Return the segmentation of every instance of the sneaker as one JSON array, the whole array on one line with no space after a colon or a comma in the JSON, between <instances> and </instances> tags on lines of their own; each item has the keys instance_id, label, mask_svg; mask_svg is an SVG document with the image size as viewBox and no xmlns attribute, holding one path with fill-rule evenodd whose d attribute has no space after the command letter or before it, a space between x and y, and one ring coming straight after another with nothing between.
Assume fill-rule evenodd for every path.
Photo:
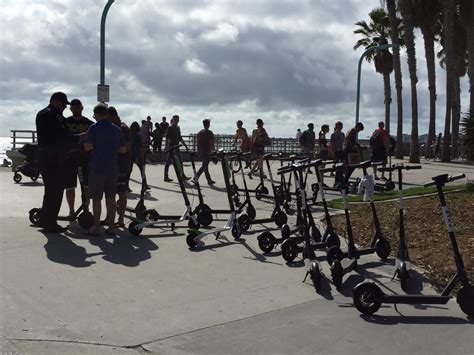
<instances>
[{"instance_id":1,"label":"sneaker","mask_svg":"<svg viewBox=\"0 0 474 355\"><path fill-rule=\"evenodd\" d=\"M209 182L208 180L208 185L212 186L213 185L215 184L215 181L211 180Z\"/></svg>"},{"instance_id":2,"label":"sneaker","mask_svg":"<svg viewBox=\"0 0 474 355\"><path fill-rule=\"evenodd\" d=\"M164 179L165 182L172 182L173 180L166 176Z\"/></svg>"}]
</instances>

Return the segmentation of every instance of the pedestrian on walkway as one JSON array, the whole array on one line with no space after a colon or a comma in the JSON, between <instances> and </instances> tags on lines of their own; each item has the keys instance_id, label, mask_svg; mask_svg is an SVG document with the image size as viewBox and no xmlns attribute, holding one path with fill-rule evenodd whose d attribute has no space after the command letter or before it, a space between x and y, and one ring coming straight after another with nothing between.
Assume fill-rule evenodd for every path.
<instances>
[{"instance_id":1,"label":"pedestrian on walkway","mask_svg":"<svg viewBox=\"0 0 474 355\"><path fill-rule=\"evenodd\" d=\"M181 135L181 131L179 125L178 127L180 116L175 114L172 118L171 123L167 130L166 139L166 143L167 149L178 145L182 143L186 150L189 150ZM174 181L169 178L169 167L172 162L172 156L171 152L168 152L167 159L165 163L164 180L165 182L169 182ZM181 165L183 166L183 161L179 149L175 149L173 153L177 155ZM191 179L185 175L183 170L183 179L188 180Z\"/></svg>"},{"instance_id":2,"label":"pedestrian on walkway","mask_svg":"<svg viewBox=\"0 0 474 355\"><path fill-rule=\"evenodd\" d=\"M345 135L342 131L343 127L343 123L338 120L335 124L334 131L330 139L329 148L334 161L337 163L345 161L344 154L344 147ZM336 177L336 183L342 181L342 176L338 173ZM334 173L331 173L331 177L335 175Z\"/></svg>"},{"instance_id":3,"label":"pedestrian on walkway","mask_svg":"<svg viewBox=\"0 0 474 355\"><path fill-rule=\"evenodd\" d=\"M361 146L358 140L358 133L364 130L364 126L362 122L358 122L353 128L349 130L346 136L345 143L344 155L346 164L356 164L360 162L360 152ZM347 168L346 171L345 182L348 182L350 177L355 169L356 168Z\"/></svg>"},{"instance_id":4,"label":"pedestrian on walkway","mask_svg":"<svg viewBox=\"0 0 474 355\"><path fill-rule=\"evenodd\" d=\"M320 153L320 159L324 160L328 160L329 158L328 145L328 141L326 137L326 135L329 131L329 125L325 124L323 124L320 131L318 135L318 142Z\"/></svg>"},{"instance_id":5,"label":"pedestrian on walkway","mask_svg":"<svg viewBox=\"0 0 474 355\"><path fill-rule=\"evenodd\" d=\"M205 118L202 122L204 128L198 132L197 137L197 145L198 155L202 160L202 166L197 172L193 179L193 183L198 184L199 178L203 172L205 174L208 185L213 185L216 183L212 179L209 172L208 168L209 164L212 159L211 155L209 154L215 150L214 137L213 133L210 129L210 120Z\"/></svg>"},{"instance_id":6,"label":"pedestrian on walkway","mask_svg":"<svg viewBox=\"0 0 474 355\"><path fill-rule=\"evenodd\" d=\"M106 233L112 235L118 234L114 224L116 209L116 203L115 196L117 192L117 183L119 171L118 166L118 153L126 153L126 148L122 130L116 126L108 119L107 106L102 103L98 103L94 108L94 118L98 121L89 127L86 137L84 147L86 151L92 151L91 162L91 167L89 179L90 194L93 201L93 206L94 226L86 233L91 236L99 236L100 232L102 200L104 193L106 202L106 217L105 222L108 226Z\"/></svg>"},{"instance_id":7,"label":"pedestrian on walkway","mask_svg":"<svg viewBox=\"0 0 474 355\"><path fill-rule=\"evenodd\" d=\"M263 128L264 123L262 119L256 119L256 125L257 127L253 130L252 134L251 143L251 149L252 155L256 156L257 163L252 168L248 174L252 180L252 175L256 170L258 168L260 172L261 176L265 178L263 171L263 159L265 147L266 146L270 145L271 141L264 127Z\"/></svg>"},{"instance_id":8,"label":"pedestrian on walkway","mask_svg":"<svg viewBox=\"0 0 474 355\"><path fill-rule=\"evenodd\" d=\"M150 188L147 184L147 181L145 169L145 165L143 161L143 157L141 149L142 143L140 132L140 127L138 122L134 121L130 127L130 131L131 139L130 137L131 151L131 163L129 172L129 176L128 180L130 180L130 177L133 170L133 166L135 165L139 168L141 180L142 189L146 190L150 190ZM128 186L127 192L131 192L131 190Z\"/></svg>"},{"instance_id":9,"label":"pedestrian on walkway","mask_svg":"<svg viewBox=\"0 0 474 355\"><path fill-rule=\"evenodd\" d=\"M387 132L384 128L384 122L382 121L378 123L378 127L373 133L370 139L371 155L371 161L376 163L381 162L383 167L385 167L387 163L387 157L389 153L390 149L390 141L389 136ZM377 166L374 166L374 179L379 180L379 177L377 175ZM383 172L382 172L380 179L387 180Z\"/></svg>"}]
</instances>

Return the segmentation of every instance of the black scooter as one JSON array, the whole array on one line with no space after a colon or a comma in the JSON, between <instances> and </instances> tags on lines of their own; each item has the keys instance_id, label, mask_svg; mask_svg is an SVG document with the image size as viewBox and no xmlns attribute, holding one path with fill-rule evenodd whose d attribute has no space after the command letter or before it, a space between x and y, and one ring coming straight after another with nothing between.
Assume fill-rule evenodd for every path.
<instances>
[{"instance_id":1,"label":"black scooter","mask_svg":"<svg viewBox=\"0 0 474 355\"><path fill-rule=\"evenodd\" d=\"M469 283L461 254L460 254L454 230L454 226L447 207L443 188L445 184L465 177L465 175L450 176L447 174L432 177L432 181L424 184L425 187L436 185L441 207L451 243L457 270L440 295L391 295L385 294L374 282L364 282L357 285L353 291L353 301L356 308L362 313L368 315L376 313L383 303L400 304L446 304L452 296L449 296L459 282L462 285L457 294L457 302L463 312L469 316L474 316L474 286Z\"/></svg>"},{"instance_id":2,"label":"black scooter","mask_svg":"<svg viewBox=\"0 0 474 355\"><path fill-rule=\"evenodd\" d=\"M349 258L349 250L354 250L353 257L357 259L360 255L367 255L375 253L383 260L389 257L391 251L390 244L384 236L376 210L373 196L370 196L369 202L373 218L374 232L372 239L369 246L364 248L356 248L352 237L349 238L349 245L348 250L343 252L339 247L335 246L331 247L327 252L327 261L335 270L340 269L338 265L332 264L337 260L339 262L345 258ZM362 169L364 177L367 178L369 175L367 171L368 167L373 165L370 161L366 161L352 166L354 167ZM336 275L336 279L342 278L340 274ZM350 222L346 216L346 221Z\"/></svg>"}]
</instances>

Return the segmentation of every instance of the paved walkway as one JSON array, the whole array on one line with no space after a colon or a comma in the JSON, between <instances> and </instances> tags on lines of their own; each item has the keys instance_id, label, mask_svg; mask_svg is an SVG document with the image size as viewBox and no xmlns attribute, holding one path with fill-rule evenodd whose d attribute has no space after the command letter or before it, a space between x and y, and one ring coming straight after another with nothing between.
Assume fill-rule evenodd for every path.
<instances>
[{"instance_id":1,"label":"paved walkway","mask_svg":"<svg viewBox=\"0 0 474 355\"><path fill-rule=\"evenodd\" d=\"M393 260L385 264L372 256L362 258L359 273L351 273L346 281L340 294L329 281L323 282L323 292L319 295L310 283L302 283L306 268L300 261L288 266L277 251L262 256L255 237L266 226L253 226L251 233L236 241L228 234L219 240L206 237L204 247L194 251L188 250L184 237L185 227L172 231L155 228L145 229L139 238L133 238L125 230L116 237L90 239L83 235L79 226L73 222L70 231L62 235L44 234L29 225L27 210L40 204L43 186L24 179L25 183L13 184L11 172L3 170L0 174L0 274L1 304L0 352L77 354L117 353L130 354L150 351L162 354L325 353L428 353L472 353L474 342L473 320L468 320L453 299L445 306L421 307L385 305L375 317L362 317L352 305L351 288L367 277L372 277L389 292L400 292L398 282L392 282ZM146 201L147 207L155 208L161 213L181 214L184 205L176 183L163 184L162 165L148 166L147 173L152 190ZM474 167L455 164L423 163L423 170L407 172L405 181L418 185L439 173L465 173L474 180ZM204 192L209 204L224 208L226 201L219 166L212 166L212 174L217 183L213 188L205 187ZM412 279L414 289L429 293L433 291L421 274ZM258 216L268 215L272 205L255 201ZM322 252L318 252L325 274L330 275ZM134 171L132 189L139 191L138 176ZM137 193L131 193L131 205L137 202ZM197 203L196 194L190 189L190 199ZM223 225L225 221L215 221L215 226ZM255 179L250 182L254 186L259 182ZM63 205L62 214L68 212Z\"/></svg>"}]
</instances>

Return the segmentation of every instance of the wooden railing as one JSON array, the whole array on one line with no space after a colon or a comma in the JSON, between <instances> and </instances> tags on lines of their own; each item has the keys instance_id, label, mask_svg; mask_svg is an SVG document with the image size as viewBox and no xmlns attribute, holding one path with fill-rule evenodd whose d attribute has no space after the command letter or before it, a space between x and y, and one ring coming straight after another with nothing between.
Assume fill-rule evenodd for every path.
<instances>
[{"instance_id":1,"label":"wooden railing","mask_svg":"<svg viewBox=\"0 0 474 355\"><path fill-rule=\"evenodd\" d=\"M16 149L20 148L26 143L36 142L37 138L37 136L36 131L30 130L10 130L11 134L10 138L12 139L12 149Z\"/></svg>"}]
</instances>

